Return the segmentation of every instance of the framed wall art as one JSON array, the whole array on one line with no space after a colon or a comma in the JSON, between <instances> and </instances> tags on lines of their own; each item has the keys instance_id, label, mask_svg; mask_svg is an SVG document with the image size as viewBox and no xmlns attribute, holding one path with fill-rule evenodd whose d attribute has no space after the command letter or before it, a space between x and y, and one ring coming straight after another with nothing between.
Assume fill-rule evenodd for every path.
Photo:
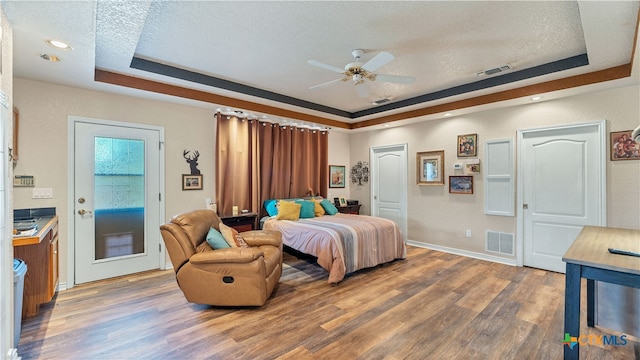
<instances>
[{"instance_id":1,"label":"framed wall art","mask_svg":"<svg viewBox=\"0 0 640 360\"><path fill-rule=\"evenodd\" d=\"M345 188L345 172L346 166L342 165L329 165L329 188Z\"/></svg>"},{"instance_id":2,"label":"framed wall art","mask_svg":"<svg viewBox=\"0 0 640 360\"><path fill-rule=\"evenodd\" d=\"M437 150L439 151L420 152L416 153L416 165L417 185L444 185L444 150Z\"/></svg>"},{"instance_id":3,"label":"framed wall art","mask_svg":"<svg viewBox=\"0 0 640 360\"><path fill-rule=\"evenodd\" d=\"M457 135L457 157L473 157L477 156L477 134L468 134L464 135Z\"/></svg>"},{"instance_id":4,"label":"framed wall art","mask_svg":"<svg viewBox=\"0 0 640 360\"><path fill-rule=\"evenodd\" d=\"M636 142L632 137L632 130L625 131L610 132L610 157L612 161L625 160L636 160L640 159L640 143Z\"/></svg>"},{"instance_id":5,"label":"framed wall art","mask_svg":"<svg viewBox=\"0 0 640 360\"><path fill-rule=\"evenodd\" d=\"M473 194L473 176L449 176L449 193L456 194Z\"/></svg>"},{"instance_id":6,"label":"framed wall art","mask_svg":"<svg viewBox=\"0 0 640 360\"><path fill-rule=\"evenodd\" d=\"M202 190L203 188L203 176L201 175L183 174L182 177L182 190Z\"/></svg>"}]
</instances>

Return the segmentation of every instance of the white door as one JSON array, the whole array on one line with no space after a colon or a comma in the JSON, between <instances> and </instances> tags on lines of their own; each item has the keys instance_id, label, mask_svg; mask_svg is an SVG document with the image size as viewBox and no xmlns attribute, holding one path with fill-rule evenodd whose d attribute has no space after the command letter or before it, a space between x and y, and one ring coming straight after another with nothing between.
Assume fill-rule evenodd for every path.
<instances>
[{"instance_id":1,"label":"white door","mask_svg":"<svg viewBox=\"0 0 640 360\"><path fill-rule=\"evenodd\" d=\"M159 226L160 222L160 135L159 130L101 123L74 122L75 167L74 182L75 280L76 284L159 268L161 255Z\"/></svg>"},{"instance_id":2,"label":"white door","mask_svg":"<svg viewBox=\"0 0 640 360\"><path fill-rule=\"evenodd\" d=\"M371 148L370 153L371 160L372 216L381 217L394 221L399 227L406 242L407 233L407 144L397 145L377 147Z\"/></svg>"},{"instance_id":3,"label":"white door","mask_svg":"<svg viewBox=\"0 0 640 360\"><path fill-rule=\"evenodd\" d=\"M520 135L521 140L520 153L521 173L518 180L522 182L522 200L524 255L523 265L565 273L565 265L562 261L562 257L585 225L603 226L605 221L605 180L606 150L604 138L604 122L547 129L522 131Z\"/></svg>"}]
</instances>

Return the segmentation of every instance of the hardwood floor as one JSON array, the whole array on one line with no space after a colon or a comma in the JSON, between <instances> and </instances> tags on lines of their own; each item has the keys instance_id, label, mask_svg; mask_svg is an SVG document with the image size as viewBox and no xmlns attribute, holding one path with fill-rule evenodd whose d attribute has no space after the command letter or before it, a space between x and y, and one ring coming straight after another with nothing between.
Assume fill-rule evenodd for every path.
<instances>
[{"instance_id":1,"label":"hardwood floor","mask_svg":"<svg viewBox=\"0 0 640 360\"><path fill-rule=\"evenodd\" d=\"M24 359L562 359L563 352L564 275L531 268L519 268L408 246L408 259L351 274L335 288L326 283L327 273L309 259L285 254L285 265L279 286L265 305L259 308L219 308L187 303L177 285L172 271L156 271L82 285L60 292L52 302L42 306L39 316L24 320L18 354ZM632 336L626 346L598 345L581 346L581 359L640 359L640 342ZM583 312L581 334L621 335L604 329L586 327L586 316Z\"/></svg>"}]
</instances>

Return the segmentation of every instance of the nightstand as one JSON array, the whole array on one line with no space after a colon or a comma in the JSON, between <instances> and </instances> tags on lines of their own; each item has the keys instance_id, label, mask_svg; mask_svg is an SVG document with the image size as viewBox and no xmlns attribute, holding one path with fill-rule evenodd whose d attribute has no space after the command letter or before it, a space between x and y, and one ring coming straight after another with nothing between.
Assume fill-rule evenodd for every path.
<instances>
[{"instance_id":1,"label":"nightstand","mask_svg":"<svg viewBox=\"0 0 640 360\"><path fill-rule=\"evenodd\" d=\"M359 215L361 204L356 204L358 205L353 205L341 206L337 207L337 208L340 213L353 214Z\"/></svg>"},{"instance_id":2,"label":"nightstand","mask_svg":"<svg viewBox=\"0 0 640 360\"><path fill-rule=\"evenodd\" d=\"M236 215L228 214L223 214L218 216L224 224L231 227L236 229L239 232L254 230L256 226L257 213L240 213Z\"/></svg>"}]
</instances>

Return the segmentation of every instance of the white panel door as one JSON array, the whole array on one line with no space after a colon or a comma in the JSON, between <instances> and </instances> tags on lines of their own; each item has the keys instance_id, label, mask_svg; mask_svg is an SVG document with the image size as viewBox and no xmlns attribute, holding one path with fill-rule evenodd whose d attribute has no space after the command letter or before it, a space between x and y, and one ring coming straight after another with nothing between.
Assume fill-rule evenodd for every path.
<instances>
[{"instance_id":1,"label":"white panel door","mask_svg":"<svg viewBox=\"0 0 640 360\"><path fill-rule=\"evenodd\" d=\"M407 151L406 144L371 148L372 194L372 216L382 217L393 221L398 225L402 233L403 237L406 242L407 222L407 217L406 212L407 204Z\"/></svg>"},{"instance_id":2,"label":"white panel door","mask_svg":"<svg viewBox=\"0 0 640 360\"><path fill-rule=\"evenodd\" d=\"M158 130L84 122L76 122L74 144L75 169L74 184L75 284L160 268L160 225L160 169L160 135Z\"/></svg>"},{"instance_id":3,"label":"white panel door","mask_svg":"<svg viewBox=\"0 0 640 360\"><path fill-rule=\"evenodd\" d=\"M520 180L523 184L523 207L524 265L564 273L565 265L562 261L562 257L585 225L604 225L604 160L603 127L599 124L584 125L524 132L522 137L521 156L523 171Z\"/></svg>"}]
</instances>

